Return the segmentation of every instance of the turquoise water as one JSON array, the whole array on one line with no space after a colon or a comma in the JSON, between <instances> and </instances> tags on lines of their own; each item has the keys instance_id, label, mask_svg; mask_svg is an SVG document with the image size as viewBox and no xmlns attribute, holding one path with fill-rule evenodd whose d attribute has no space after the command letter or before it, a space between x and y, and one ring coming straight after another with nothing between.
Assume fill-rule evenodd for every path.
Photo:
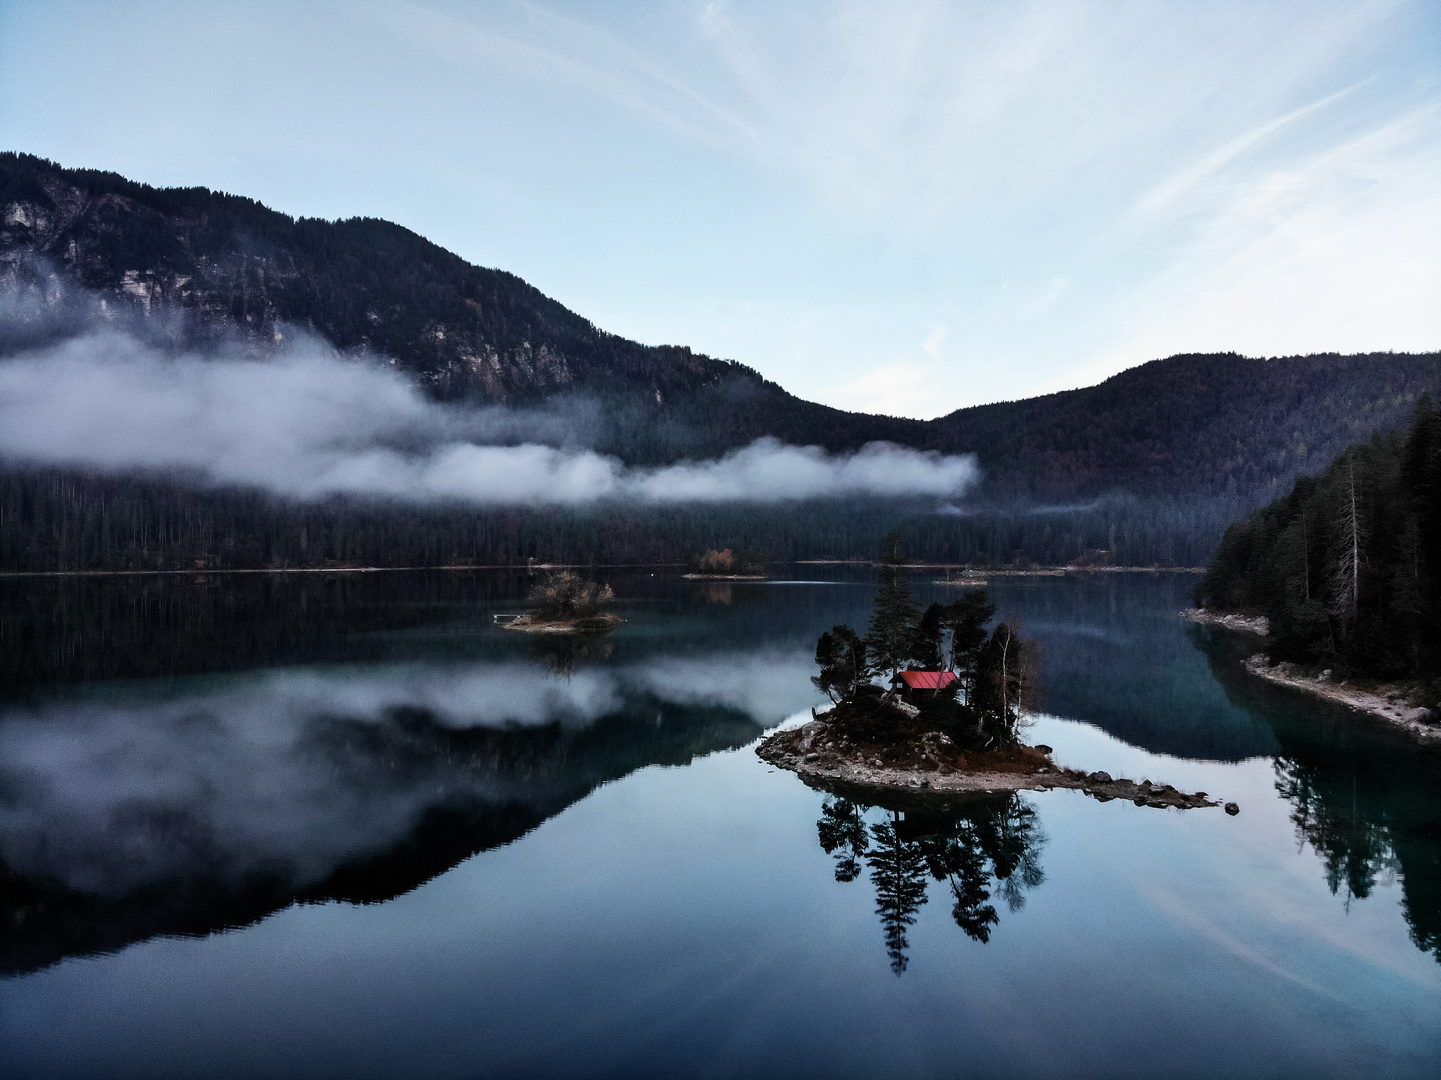
<instances>
[{"instance_id":1,"label":"turquoise water","mask_svg":"<svg viewBox=\"0 0 1441 1080\"><path fill-rule=\"evenodd\" d=\"M1030 733L1067 764L1199 789L1238 803L1242 813L1164 811L1059 791L980 801L944 816L844 804L757 760L751 748L764 731L809 716L814 637L838 621L863 625L872 592L864 573L816 573L826 584L702 583L646 574L612 575L628 623L612 638L577 651L494 629L490 614L517 610L524 576L434 573L333 578L0 582L0 852L7 919L0 939L0 1072L7 1076L1436 1076L1441 1070L1441 760L1352 717L1249 679L1234 663L1249 643L1179 621L1190 578L1140 575L1002 582L991 589L1001 615L1041 643L1046 702Z\"/></svg>"}]
</instances>

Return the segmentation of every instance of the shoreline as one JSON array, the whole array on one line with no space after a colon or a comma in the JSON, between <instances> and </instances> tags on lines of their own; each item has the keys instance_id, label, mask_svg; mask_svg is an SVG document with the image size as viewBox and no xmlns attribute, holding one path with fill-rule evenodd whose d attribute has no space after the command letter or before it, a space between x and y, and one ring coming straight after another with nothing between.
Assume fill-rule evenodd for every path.
<instances>
[{"instance_id":1,"label":"shoreline","mask_svg":"<svg viewBox=\"0 0 1441 1080\"><path fill-rule=\"evenodd\" d=\"M568 620L533 621L527 616L494 616L495 621L499 622L503 629L526 633L575 634L588 634L607 633L617 628L624 620L614 614L603 614ZM511 621L500 622L500 618L507 618Z\"/></svg>"},{"instance_id":2,"label":"shoreline","mask_svg":"<svg viewBox=\"0 0 1441 1080\"><path fill-rule=\"evenodd\" d=\"M1269 634L1269 622L1265 616L1247 616L1236 613L1223 613L1201 608L1188 608L1179 612L1180 617L1188 621L1204 625L1218 626L1235 631L1255 634L1264 637Z\"/></svg>"},{"instance_id":3,"label":"shoreline","mask_svg":"<svg viewBox=\"0 0 1441 1080\"><path fill-rule=\"evenodd\" d=\"M1441 727L1429 722L1432 710L1407 704L1404 700L1393 700L1388 694L1400 692L1385 686L1367 690L1343 683L1332 682L1323 675L1313 675L1286 661L1272 665L1263 654L1256 654L1241 662L1246 671L1273 684L1305 692L1385 722L1390 726L1405 731L1422 745L1441 745Z\"/></svg>"},{"instance_id":4,"label":"shoreline","mask_svg":"<svg viewBox=\"0 0 1441 1080\"><path fill-rule=\"evenodd\" d=\"M0 571L0 578L77 577L186 575L192 576L258 574L339 574L431 571L441 572L488 571L500 570L532 572L542 570L604 568L611 569L651 569L677 567L684 564L667 563L611 564L571 563L537 563L532 565L516 564L485 564L410 566L291 567L218 569L214 568L109 570L11 571Z\"/></svg>"},{"instance_id":5,"label":"shoreline","mask_svg":"<svg viewBox=\"0 0 1441 1080\"><path fill-rule=\"evenodd\" d=\"M1423 745L1441 744L1441 727L1431 722L1432 712L1427 708L1406 704L1399 687L1382 683L1369 690L1348 683L1331 681L1328 671L1315 672L1289 662L1271 663L1263 653L1257 653L1242 661L1242 667L1250 674L1273 684L1289 688L1349 708L1404 732ZM1269 632L1268 620L1263 616L1249 616L1193 608L1180 611L1180 617L1188 621L1265 638Z\"/></svg>"},{"instance_id":6,"label":"shoreline","mask_svg":"<svg viewBox=\"0 0 1441 1080\"><path fill-rule=\"evenodd\" d=\"M634 569L676 569L684 563L590 563L478 564L415 566L336 566L314 567L210 568L93 570L0 570L0 578L31 578L72 577L293 574L343 574L429 571L458 572L483 570L528 571L579 568ZM954 579L957 584L982 584L986 577L1059 577L1074 574L1105 573L1205 573L1205 568L1137 566L1090 567L1086 566L1042 567L1027 570L1005 569L982 570L961 564L911 563L902 567L911 570L969 570L979 577ZM874 560L796 560L786 565L803 566L879 566ZM701 580L770 580L770 575L698 575L686 573L682 577ZM936 584L951 583L937 579Z\"/></svg>"},{"instance_id":7,"label":"shoreline","mask_svg":"<svg viewBox=\"0 0 1441 1080\"><path fill-rule=\"evenodd\" d=\"M860 748L836 749L825 720L820 717L797 728L782 729L769 735L756 746L756 755L769 764L793 772L810 786L842 794L848 791L865 796L904 796L911 799L932 801L949 796L976 796L1032 790L1046 791L1058 788L1078 790L1102 802L1124 799L1142 807L1189 809L1222 805L1204 792L1190 794L1165 784L1114 778L1102 771L1087 773L1055 765L1049 747L1020 747L1003 762L989 755L970 755L981 762L951 769L944 762L925 768L887 767ZM938 733L927 733L918 740L927 758L950 740ZM1234 803L1227 803L1227 814L1240 812Z\"/></svg>"}]
</instances>

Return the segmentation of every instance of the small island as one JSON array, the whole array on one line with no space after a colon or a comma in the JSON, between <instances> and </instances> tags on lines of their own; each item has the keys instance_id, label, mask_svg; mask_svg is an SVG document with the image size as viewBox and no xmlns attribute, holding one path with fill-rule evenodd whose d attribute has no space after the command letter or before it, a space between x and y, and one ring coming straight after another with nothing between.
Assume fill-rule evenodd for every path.
<instances>
[{"instance_id":1,"label":"small island","mask_svg":"<svg viewBox=\"0 0 1441 1080\"><path fill-rule=\"evenodd\" d=\"M687 579L710 580L765 580L768 572L768 558L759 552L726 548L721 550L712 549L691 558L690 571L684 575Z\"/></svg>"},{"instance_id":2,"label":"small island","mask_svg":"<svg viewBox=\"0 0 1441 1080\"><path fill-rule=\"evenodd\" d=\"M619 617L604 610L616 600L610 585L600 586L569 571L558 571L548 575L533 587L528 597L529 608L525 614L511 618L503 623L504 628L523 632L558 634L605 633L615 629L622 621Z\"/></svg>"},{"instance_id":3,"label":"small island","mask_svg":"<svg viewBox=\"0 0 1441 1080\"><path fill-rule=\"evenodd\" d=\"M794 772L811 785L850 798L900 792L917 799L943 799L960 795L1065 788L1079 789L1101 800L1128 799L1138 805L1184 809L1220 805L1204 792L1186 793L1165 784L1114 778L1103 771L1085 773L1055 765L1049 746L1027 746L1019 738L1026 713L1038 700L1038 648L1003 621L987 631L995 610L983 588L969 589L949 604L934 603L923 612L913 598L892 537L881 573L869 629L865 637L840 624L820 636L815 654L820 673L811 679L833 704L802 727L778 731L760 743L756 753L768 763Z\"/></svg>"}]
</instances>

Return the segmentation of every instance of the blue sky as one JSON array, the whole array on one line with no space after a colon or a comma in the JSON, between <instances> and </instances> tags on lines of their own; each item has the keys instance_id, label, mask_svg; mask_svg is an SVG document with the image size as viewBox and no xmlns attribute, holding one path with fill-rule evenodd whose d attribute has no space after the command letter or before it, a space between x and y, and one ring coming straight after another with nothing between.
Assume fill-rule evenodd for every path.
<instances>
[{"instance_id":1,"label":"blue sky","mask_svg":"<svg viewBox=\"0 0 1441 1080\"><path fill-rule=\"evenodd\" d=\"M161 185L201 185L246 194L293 215L384 217L404 224L476 263L508 269L607 329L650 343L677 343L750 364L802 396L834 405L924 417L969 405L1093 383L1128 366L1181 351L1234 350L1251 354L1441 348L1441 5L1434 2L986 3L353 4L0 2L0 145Z\"/></svg>"}]
</instances>

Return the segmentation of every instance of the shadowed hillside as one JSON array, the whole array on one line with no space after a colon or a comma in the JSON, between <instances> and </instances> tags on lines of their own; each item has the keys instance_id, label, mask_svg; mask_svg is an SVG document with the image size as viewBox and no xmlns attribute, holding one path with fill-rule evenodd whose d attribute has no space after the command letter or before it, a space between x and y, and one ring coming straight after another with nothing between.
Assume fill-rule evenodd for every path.
<instances>
[{"instance_id":1,"label":"shadowed hillside","mask_svg":"<svg viewBox=\"0 0 1441 1080\"><path fill-rule=\"evenodd\" d=\"M952 561L1061 563L1079 558L1132 564L1195 565L1204 561L1227 523L1289 490L1298 475L1317 472L1347 444L1405 423L1422 392L1441 393L1441 354L1323 355L1262 360L1231 355L1181 355L1145 364L1090 388L967 409L927 422L850 413L798 399L746 366L675 347L647 347L607 333L505 271L476 267L398 225L372 219L295 219L248 199L199 189L154 189L110 173L64 169L33 156L0 153L0 283L11 297L0 315L0 355L25 352L77 334L76 318L142 327L150 340L181 350L227 340L262 356L297 329L318 333L346 355L384 355L438 400L526 405L559 400L586 403L588 445L633 465L715 457L765 436L842 453L878 439L950 454L975 453L984 471L962 514L938 515L934 504L807 505L801 514L734 505L701 508L495 511L446 506L421 512L339 500L303 507L250 491L192 491L182 482L31 468L0 471L0 567L16 569L514 562L526 559L682 560L715 544L761 550L774 559L870 555L889 529L904 529L913 557Z\"/></svg>"}]
</instances>

